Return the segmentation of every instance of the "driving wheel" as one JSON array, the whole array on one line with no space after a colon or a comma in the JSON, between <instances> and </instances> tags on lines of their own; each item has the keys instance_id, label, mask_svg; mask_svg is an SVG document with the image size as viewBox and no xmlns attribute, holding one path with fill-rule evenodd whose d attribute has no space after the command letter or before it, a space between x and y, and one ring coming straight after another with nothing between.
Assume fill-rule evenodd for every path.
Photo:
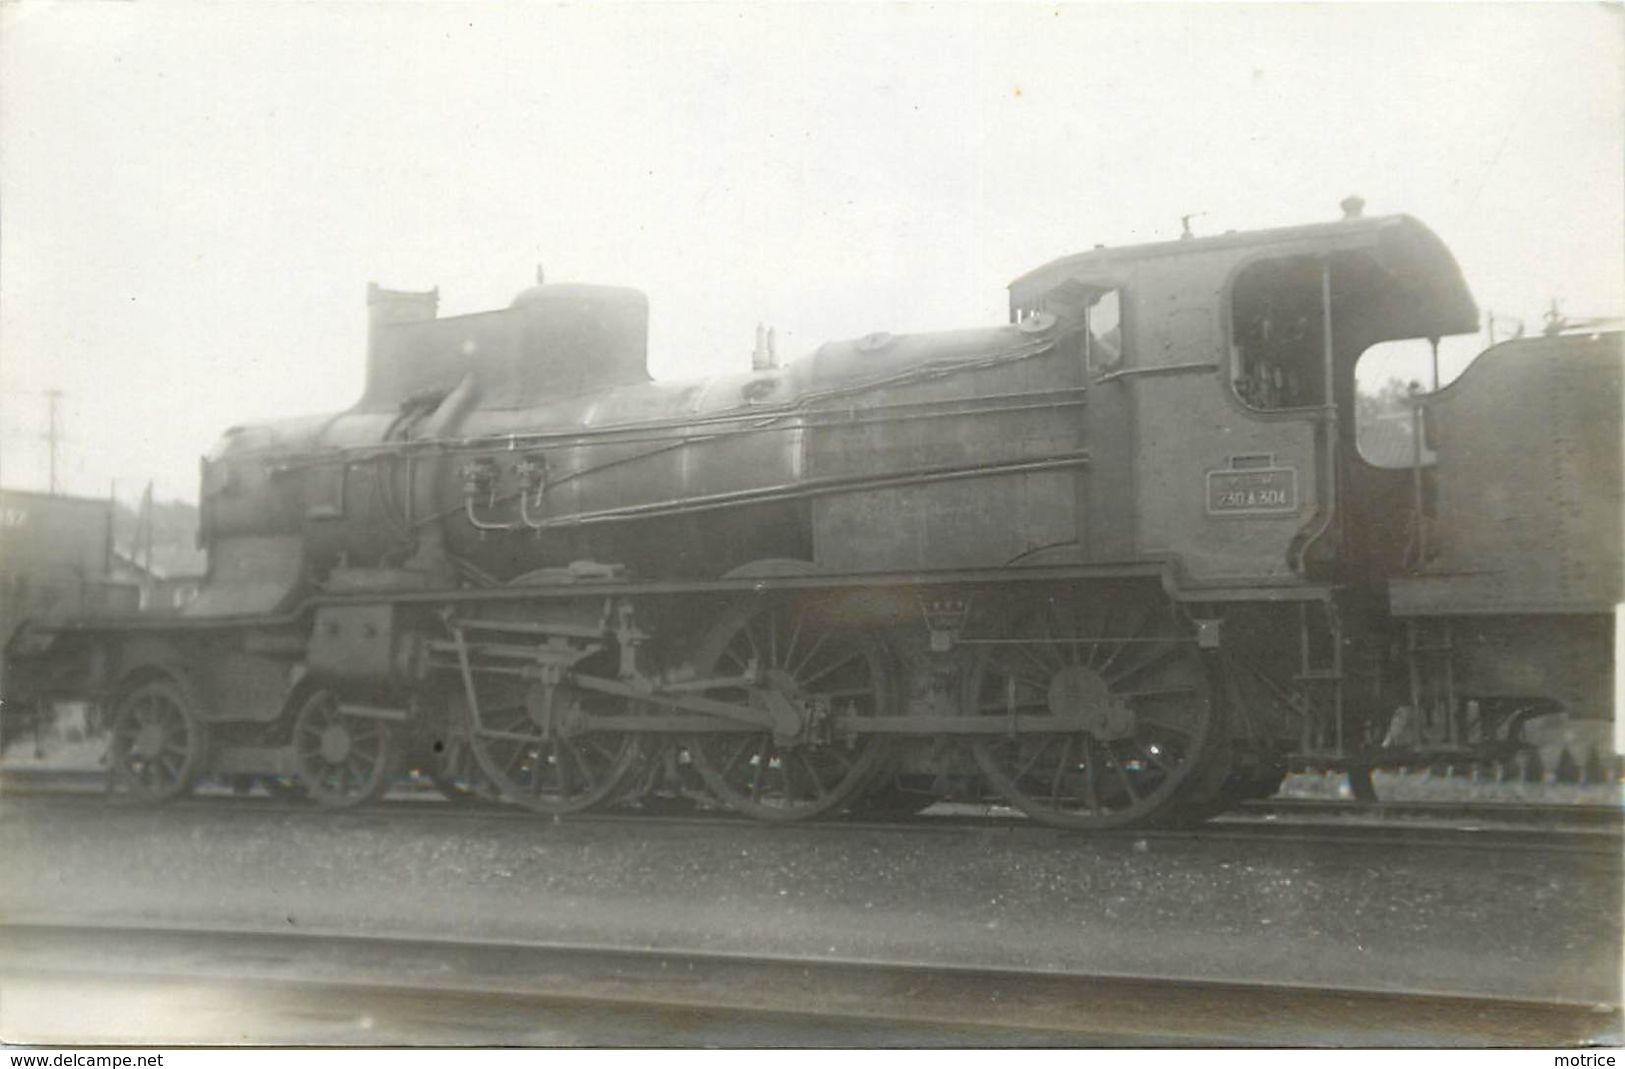
<instances>
[{"instance_id":1,"label":"driving wheel","mask_svg":"<svg viewBox=\"0 0 1625 1069\"><path fill-rule=\"evenodd\" d=\"M557 815L582 811L617 798L642 761L637 733L593 730L587 720L593 712L610 714L626 703L561 682L550 684L516 681L499 677L480 682L478 715L471 715L467 739L472 755L493 790L503 800L542 813Z\"/></svg>"},{"instance_id":2,"label":"driving wheel","mask_svg":"<svg viewBox=\"0 0 1625 1069\"><path fill-rule=\"evenodd\" d=\"M895 709L895 679L886 648L874 633L844 625L818 602L785 600L749 604L723 618L697 650L693 663L702 678L733 679L755 673L756 685L723 685L705 692L710 699L747 705L771 692L807 716L838 718L889 716ZM888 752L878 735L809 731L793 742L777 741L772 732L741 723L740 729L690 736L683 741L694 766L714 796L728 807L769 822L809 819L839 809L871 785Z\"/></svg>"},{"instance_id":3,"label":"driving wheel","mask_svg":"<svg viewBox=\"0 0 1625 1069\"><path fill-rule=\"evenodd\" d=\"M1012 805L1044 823L1073 828L1109 828L1156 822L1181 815L1181 788L1206 762L1215 716L1208 666L1173 606L1158 595L1126 588L1110 588L1042 598L1009 613L999 638L984 646L968 679L968 712L981 717L1063 716L1077 725L1067 731L983 736L972 747L977 762L990 785Z\"/></svg>"}]
</instances>

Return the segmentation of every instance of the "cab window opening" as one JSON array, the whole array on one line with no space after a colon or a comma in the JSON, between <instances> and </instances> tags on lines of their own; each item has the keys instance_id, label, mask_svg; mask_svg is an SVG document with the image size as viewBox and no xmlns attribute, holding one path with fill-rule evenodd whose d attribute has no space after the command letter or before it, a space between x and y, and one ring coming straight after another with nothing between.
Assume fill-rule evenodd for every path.
<instances>
[{"instance_id":1,"label":"cab window opening","mask_svg":"<svg viewBox=\"0 0 1625 1069\"><path fill-rule=\"evenodd\" d=\"M1087 310L1086 355L1087 365L1092 372L1099 374L1107 373L1120 367L1123 359L1123 347L1120 292L1114 289L1100 293Z\"/></svg>"},{"instance_id":2,"label":"cab window opening","mask_svg":"<svg viewBox=\"0 0 1625 1069\"><path fill-rule=\"evenodd\" d=\"M1257 262L1241 272L1232 289L1232 383L1237 396L1251 408L1269 410L1311 407L1325 403L1324 360L1324 336L1321 263L1311 256Z\"/></svg>"},{"instance_id":3,"label":"cab window opening","mask_svg":"<svg viewBox=\"0 0 1625 1069\"><path fill-rule=\"evenodd\" d=\"M1082 356L1089 371L1098 376L1121 368L1124 356L1121 289L1086 286L1074 280L1068 280L1053 288L1032 304L1013 309L1012 320L1017 323L1038 313L1048 313L1063 321L1083 324Z\"/></svg>"}]
</instances>

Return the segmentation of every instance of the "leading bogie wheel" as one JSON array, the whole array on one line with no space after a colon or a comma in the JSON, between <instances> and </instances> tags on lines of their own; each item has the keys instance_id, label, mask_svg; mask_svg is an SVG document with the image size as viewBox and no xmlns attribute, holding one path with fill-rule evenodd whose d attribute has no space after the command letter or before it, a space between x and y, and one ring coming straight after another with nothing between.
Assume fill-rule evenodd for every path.
<instances>
[{"instance_id":1,"label":"leading bogie wheel","mask_svg":"<svg viewBox=\"0 0 1625 1069\"><path fill-rule=\"evenodd\" d=\"M824 613L819 602L786 599L746 605L723 618L698 649L693 662L701 678L740 679L754 667L757 690L773 690L796 706L821 708L835 718L895 716L896 682L888 651L877 634L842 622L838 613ZM785 822L817 817L843 808L872 785L889 752L879 734L818 735L796 742L780 742L767 730L745 727L686 737L684 747L711 794L728 807L758 819ZM727 684L705 692L709 699L749 704L752 687Z\"/></svg>"},{"instance_id":2,"label":"leading bogie wheel","mask_svg":"<svg viewBox=\"0 0 1625 1069\"><path fill-rule=\"evenodd\" d=\"M299 780L312 800L327 808L350 808L375 800L385 793L398 773L401 744L399 728L391 720L345 710L334 692L321 688L310 691L300 704L293 723L294 754Z\"/></svg>"},{"instance_id":3,"label":"leading bogie wheel","mask_svg":"<svg viewBox=\"0 0 1625 1069\"><path fill-rule=\"evenodd\" d=\"M188 690L173 679L157 678L132 686L121 695L115 705L109 751L111 769L116 782L144 800L158 802L181 796L193 790L206 761L208 741L207 724L200 718Z\"/></svg>"},{"instance_id":4,"label":"leading bogie wheel","mask_svg":"<svg viewBox=\"0 0 1625 1069\"><path fill-rule=\"evenodd\" d=\"M983 736L972 746L976 760L989 784L1012 805L1045 824L1082 829L1103 829L1181 820L1188 811L1185 787L1202 792L1211 739L1218 735L1215 697L1208 664L1174 607L1158 594L1127 588L1108 588L1040 598L1006 614L994 642L983 646L967 682L967 713L986 718L1059 716L1077 725L1064 731Z\"/></svg>"}]
</instances>

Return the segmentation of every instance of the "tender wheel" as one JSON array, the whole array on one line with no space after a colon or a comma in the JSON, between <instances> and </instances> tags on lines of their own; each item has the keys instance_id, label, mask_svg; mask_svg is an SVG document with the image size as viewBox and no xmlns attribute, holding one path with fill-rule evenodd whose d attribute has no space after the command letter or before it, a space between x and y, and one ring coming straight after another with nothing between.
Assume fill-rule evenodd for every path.
<instances>
[{"instance_id":1,"label":"tender wheel","mask_svg":"<svg viewBox=\"0 0 1625 1069\"><path fill-rule=\"evenodd\" d=\"M557 815L582 811L618 797L641 761L640 741L635 733L591 731L584 721L593 711L608 715L621 705L615 699L578 689L568 683L519 685L500 679L481 686L479 716L473 719L468 737L474 759L501 799L541 813Z\"/></svg>"},{"instance_id":2,"label":"tender wheel","mask_svg":"<svg viewBox=\"0 0 1625 1069\"><path fill-rule=\"evenodd\" d=\"M170 679L158 679L133 687L121 697L116 705L109 754L115 780L143 799L158 802L183 795L191 791L204 767L207 749L207 726L198 716L184 687Z\"/></svg>"},{"instance_id":3,"label":"tender wheel","mask_svg":"<svg viewBox=\"0 0 1625 1069\"><path fill-rule=\"evenodd\" d=\"M1054 597L1013 614L998 643L986 646L968 680L969 712L983 717L1062 715L1082 722L1078 731L981 737L972 748L987 781L1011 804L1045 824L1100 830L1180 817L1182 787L1206 761L1216 716L1208 670L1193 640L1161 597L1120 590L1070 598Z\"/></svg>"},{"instance_id":4,"label":"tender wheel","mask_svg":"<svg viewBox=\"0 0 1625 1069\"><path fill-rule=\"evenodd\" d=\"M895 707L895 682L887 651L877 636L821 616L819 604L784 601L746 606L724 619L698 650L693 663L703 679L742 676L754 664L759 687L774 689L793 703L823 709L837 717L889 715ZM793 821L819 816L844 806L871 785L888 752L879 736L830 737L794 744L777 743L771 733L750 728L689 737L684 743L696 769L717 800L740 812L768 821ZM750 690L741 686L710 689L708 697L742 704L750 700Z\"/></svg>"},{"instance_id":5,"label":"tender wheel","mask_svg":"<svg viewBox=\"0 0 1625 1069\"><path fill-rule=\"evenodd\" d=\"M390 720L344 713L334 692L318 688L305 698L296 715L293 727L295 761L300 781L312 799L326 808L349 808L376 799L386 791L396 777L400 747L397 728Z\"/></svg>"}]
</instances>

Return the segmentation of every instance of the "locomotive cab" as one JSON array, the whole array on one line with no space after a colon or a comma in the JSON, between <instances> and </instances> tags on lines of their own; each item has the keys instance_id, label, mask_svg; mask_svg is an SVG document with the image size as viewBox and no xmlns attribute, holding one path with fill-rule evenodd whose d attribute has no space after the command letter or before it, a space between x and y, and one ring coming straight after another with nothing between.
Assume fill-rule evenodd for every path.
<instances>
[{"instance_id":1,"label":"locomotive cab","mask_svg":"<svg viewBox=\"0 0 1625 1069\"><path fill-rule=\"evenodd\" d=\"M1083 322L1091 341L1090 484L1085 487L1080 542L1095 559L1155 556L1174 560L1191 588L1319 581L1392 551L1391 539L1368 537L1364 501L1390 498L1383 481L1400 475L1367 469L1355 448L1355 366L1362 352L1377 343L1474 331L1478 312L1452 257L1436 236L1410 217L1350 218L1334 223L1093 251L1054 262L1017 280L1010 286L1012 315L1018 319L1042 310ZM1120 308L1122 323L1111 332L1094 329L1095 318Z\"/></svg>"}]
</instances>

